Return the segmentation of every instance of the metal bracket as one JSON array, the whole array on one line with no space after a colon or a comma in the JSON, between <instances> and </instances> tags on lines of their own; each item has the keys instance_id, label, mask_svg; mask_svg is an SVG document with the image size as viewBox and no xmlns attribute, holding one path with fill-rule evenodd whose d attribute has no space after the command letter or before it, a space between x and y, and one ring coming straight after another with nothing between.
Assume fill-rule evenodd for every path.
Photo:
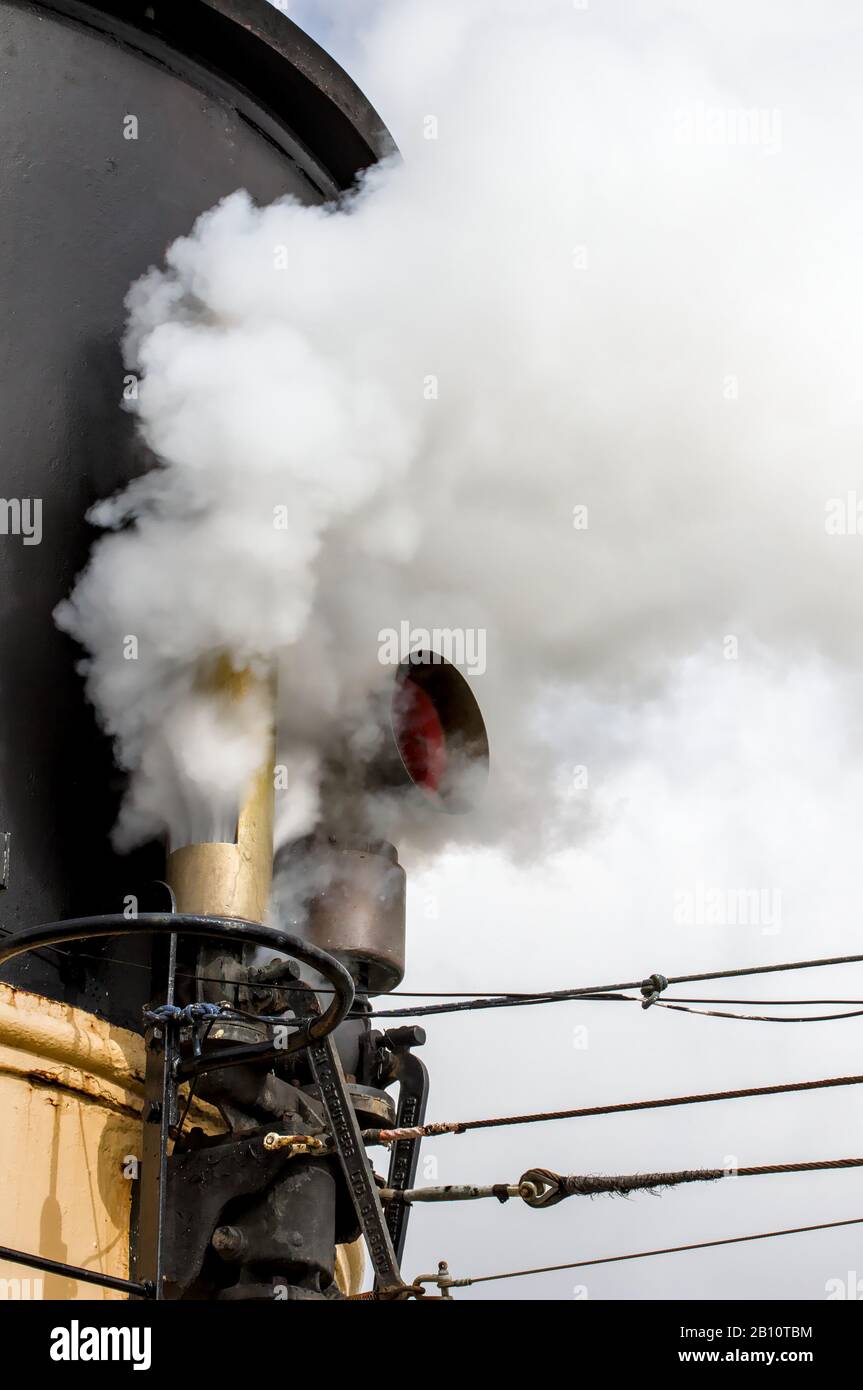
<instances>
[{"instance_id":1,"label":"metal bracket","mask_svg":"<svg viewBox=\"0 0 863 1390\"><path fill-rule=\"evenodd\" d=\"M153 1286L155 1299L164 1300L164 1237L168 1182L168 1148L171 1128L177 1121L177 1098L176 1065L179 1055L178 1024L171 1019L149 1025L145 1031L145 1064L142 1161L139 1194L139 1222L136 1258L136 1271L139 1277ZM172 932L167 943L167 963L164 1003L171 1005L174 1000L177 953L177 936Z\"/></svg>"},{"instance_id":2,"label":"metal bracket","mask_svg":"<svg viewBox=\"0 0 863 1390\"><path fill-rule=\"evenodd\" d=\"M383 1037L398 1059L399 1098L395 1128L407 1128L422 1125L425 1119L428 1098L429 1080L427 1068L411 1049L422 1045L426 1039L425 1031L418 1026L387 1030ZM420 1155L421 1140L399 1140L394 1143L391 1150L387 1184L390 1189L406 1190L414 1186ZM391 1202L387 1204L386 1219L397 1258L401 1261L404 1253L410 1205L399 1202Z\"/></svg>"},{"instance_id":3,"label":"metal bracket","mask_svg":"<svg viewBox=\"0 0 863 1390\"><path fill-rule=\"evenodd\" d=\"M347 1091L344 1075L332 1035L308 1047L308 1055L314 1079L319 1088L344 1173L365 1238L378 1285L383 1289L401 1288L404 1283L366 1151L358 1120Z\"/></svg>"}]
</instances>

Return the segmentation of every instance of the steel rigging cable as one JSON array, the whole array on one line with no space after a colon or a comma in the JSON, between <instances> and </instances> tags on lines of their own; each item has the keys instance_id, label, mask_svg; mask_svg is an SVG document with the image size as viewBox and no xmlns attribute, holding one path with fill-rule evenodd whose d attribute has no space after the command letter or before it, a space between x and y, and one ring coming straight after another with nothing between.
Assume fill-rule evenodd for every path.
<instances>
[{"instance_id":1,"label":"steel rigging cable","mask_svg":"<svg viewBox=\"0 0 863 1390\"><path fill-rule=\"evenodd\" d=\"M543 1267L537 1267L458 1279L445 1278L441 1283L444 1288L463 1287L505 1279L529 1276L679 1253L844 1227L863 1223L863 1217L859 1217L792 1228L787 1228L752 1234L618 1255L578 1261ZM423 1282L437 1282L433 1276Z\"/></svg>"},{"instance_id":2,"label":"steel rigging cable","mask_svg":"<svg viewBox=\"0 0 863 1390\"><path fill-rule=\"evenodd\" d=\"M739 1089L554 1111L456 1122L441 1122L397 1129L380 1128L364 1130L364 1138L367 1143L389 1143L490 1128L663 1108L855 1085L863 1083L863 1074Z\"/></svg>"},{"instance_id":3,"label":"steel rigging cable","mask_svg":"<svg viewBox=\"0 0 863 1390\"><path fill-rule=\"evenodd\" d=\"M786 1175L839 1170L863 1167L863 1156L838 1159L716 1169L699 1169L630 1174L561 1174L546 1168L534 1167L523 1173L517 1182L482 1185L471 1184L402 1189L382 1187L380 1193L381 1201L406 1204L469 1201L491 1198L503 1203L512 1198L520 1198L529 1207L539 1210L547 1209L572 1196L626 1196L638 1191L657 1193L659 1189L697 1182L714 1182L729 1178Z\"/></svg>"},{"instance_id":4,"label":"steel rigging cable","mask_svg":"<svg viewBox=\"0 0 863 1390\"><path fill-rule=\"evenodd\" d=\"M622 991L643 990L648 982L644 980L637 980L590 987L584 987L538 994L471 999L449 1004L424 1006L372 1012L370 1017L408 1017L506 1007L515 1007L565 1001L587 997L620 995ZM663 978L665 988L669 985L743 977L863 962L863 954L841 957L825 958L763 966L739 968L715 972L706 972L666 977L652 976L650 980Z\"/></svg>"}]
</instances>

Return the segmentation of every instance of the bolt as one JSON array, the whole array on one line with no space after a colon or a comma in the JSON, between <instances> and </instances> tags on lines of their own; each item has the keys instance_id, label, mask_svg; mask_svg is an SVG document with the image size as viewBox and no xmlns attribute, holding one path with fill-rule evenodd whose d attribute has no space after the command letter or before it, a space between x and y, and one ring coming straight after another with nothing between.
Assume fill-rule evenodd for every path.
<instances>
[{"instance_id":1,"label":"bolt","mask_svg":"<svg viewBox=\"0 0 863 1390\"><path fill-rule=\"evenodd\" d=\"M304 1236L298 1231L293 1231L289 1237L289 1242L291 1246L298 1248L304 1245Z\"/></svg>"},{"instance_id":2,"label":"bolt","mask_svg":"<svg viewBox=\"0 0 863 1390\"><path fill-rule=\"evenodd\" d=\"M247 1247L246 1237L238 1228L231 1226L220 1226L214 1231L211 1241L212 1248L216 1251L220 1258L226 1261L234 1261L240 1259Z\"/></svg>"}]
</instances>

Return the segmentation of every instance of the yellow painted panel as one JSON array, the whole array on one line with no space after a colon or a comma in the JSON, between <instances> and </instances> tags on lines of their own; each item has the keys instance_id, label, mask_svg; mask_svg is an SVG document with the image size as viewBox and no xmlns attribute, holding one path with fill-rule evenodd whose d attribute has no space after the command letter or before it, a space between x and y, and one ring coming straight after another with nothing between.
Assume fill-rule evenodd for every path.
<instances>
[{"instance_id":1,"label":"yellow painted panel","mask_svg":"<svg viewBox=\"0 0 863 1390\"><path fill-rule=\"evenodd\" d=\"M140 1156L144 1052L142 1038L82 1011L0 983L0 1244L120 1277L128 1277L131 1194L130 1160ZM0 1261L0 1297L39 1297L64 1300L123 1299L125 1295L90 1284ZM360 1242L337 1251L337 1279L344 1292L356 1292L362 1283L363 1256ZM223 1127L213 1108L194 1102L190 1118L211 1133Z\"/></svg>"}]
</instances>

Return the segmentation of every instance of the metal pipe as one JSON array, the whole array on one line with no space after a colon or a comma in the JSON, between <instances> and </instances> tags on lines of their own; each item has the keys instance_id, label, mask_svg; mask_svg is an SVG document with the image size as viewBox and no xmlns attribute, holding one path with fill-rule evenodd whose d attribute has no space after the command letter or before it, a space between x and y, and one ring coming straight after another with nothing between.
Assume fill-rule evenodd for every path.
<instances>
[{"instance_id":1,"label":"metal pipe","mask_svg":"<svg viewBox=\"0 0 863 1390\"><path fill-rule=\"evenodd\" d=\"M176 898L178 912L185 914L238 918L261 923L266 918L272 881L274 798L273 768L275 753L274 731L271 727L259 767L238 810L235 841L203 842L177 848L168 854L166 876ZM226 656L220 657L212 669L202 674L200 685L203 691L232 706L264 698L272 711L274 703L274 684L247 669L235 670Z\"/></svg>"},{"instance_id":2,"label":"metal pipe","mask_svg":"<svg viewBox=\"0 0 863 1390\"><path fill-rule=\"evenodd\" d=\"M98 1285L134 1296L150 1299L154 1297L153 1285L145 1281L140 1283L37 1255L16 1250L10 1247L0 1246L0 1260Z\"/></svg>"},{"instance_id":3,"label":"metal pipe","mask_svg":"<svg viewBox=\"0 0 863 1390\"><path fill-rule=\"evenodd\" d=\"M474 1185L449 1185L436 1187L405 1189L381 1188L380 1195L382 1202L397 1202L408 1204L423 1202L463 1201L494 1198L502 1202L512 1198L520 1197L525 1200L537 1196L537 1190L534 1184L529 1182L521 1182L514 1184L498 1184L482 1186Z\"/></svg>"}]
</instances>

